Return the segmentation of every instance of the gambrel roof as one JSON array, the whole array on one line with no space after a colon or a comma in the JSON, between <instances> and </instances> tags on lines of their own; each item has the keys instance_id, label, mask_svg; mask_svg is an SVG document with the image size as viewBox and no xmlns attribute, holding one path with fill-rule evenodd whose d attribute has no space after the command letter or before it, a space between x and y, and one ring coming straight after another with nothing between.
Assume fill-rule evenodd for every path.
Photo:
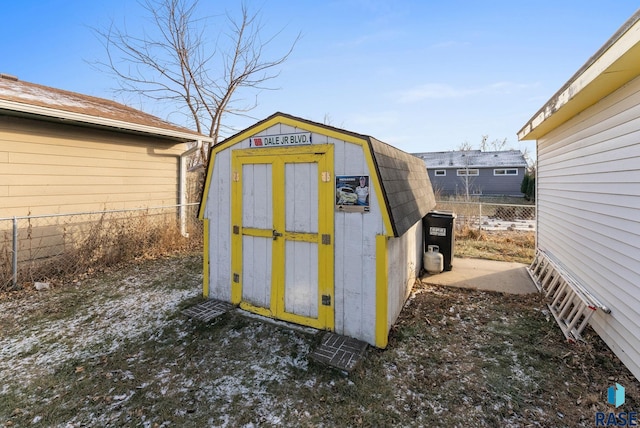
<instances>
[{"instance_id":1,"label":"gambrel roof","mask_svg":"<svg viewBox=\"0 0 640 428\"><path fill-rule=\"evenodd\" d=\"M465 168L487 168L498 167L527 168L527 163L521 150L493 151L466 150L464 151L454 151L436 152L416 153L413 155L423 160L428 169Z\"/></svg>"},{"instance_id":2,"label":"gambrel roof","mask_svg":"<svg viewBox=\"0 0 640 428\"><path fill-rule=\"evenodd\" d=\"M179 142L185 142L197 140L208 140L208 137L199 134L186 128L167 122L157 117L113 101L22 81L13 76L0 73L0 114L23 116L45 120L68 123L83 126L116 129L122 132L159 136Z\"/></svg>"},{"instance_id":3,"label":"gambrel roof","mask_svg":"<svg viewBox=\"0 0 640 428\"><path fill-rule=\"evenodd\" d=\"M436 206L434 193L430 180L422 162L416 157L371 137L363 137L368 139L381 181L386 202L390 211L391 221L395 236L401 236Z\"/></svg>"},{"instance_id":4,"label":"gambrel roof","mask_svg":"<svg viewBox=\"0 0 640 428\"><path fill-rule=\"evenodd\" d=\"M403 151L369 136L360 134L318 123L283 113L278 112L223 141L219 144L211 148L209 159L213 159L213 154L246 138L276 123L282 123L319 134L329 134L341 139L348 139L362 145L365 150L371 155L375 169L372 173L372 181L379 184L382 191L382 211L387 214L394 237L400 237L436 206L435 198L429 177L422 161L416 157ZM203 216L203 208L206 204L207 194L213 164L209 163L204 192L201 199L200 216Z\"/></svg>"}]
</instances>

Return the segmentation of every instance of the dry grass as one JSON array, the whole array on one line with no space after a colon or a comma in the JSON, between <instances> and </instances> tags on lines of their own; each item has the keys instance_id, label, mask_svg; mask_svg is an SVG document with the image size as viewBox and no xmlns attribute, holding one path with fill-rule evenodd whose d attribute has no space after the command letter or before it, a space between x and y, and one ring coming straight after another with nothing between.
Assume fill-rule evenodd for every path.
<instances>
[{"instance_id":1,"label":"dry grass","mask_svg":"<svg viewBox=\"0 0 640 428\"><path fill-rule=\"evenodd\" d=\"M567 344L538 294L519 296L418 284L392 330L387 350L369 349L364 361L349 377L306 360L320 335L272 324L234 311L209 324L188 320L179 310L198 301L201 282L201 257L196 255L142 261L105 272L85 281L0 302L0 426L222 426L354 426L593 427L596 411L610 412L605 390L616 381L626 386L626 403L616 411L637 411L640 405L640 384L591 330L586 331L587 343Z\"/></svg>"},{"instance_id":2,"label":"dry grass","mask_svg":"<svg viewBox=\"0 0 640 428\"><path fill-rule=\"evenodd\" d=\"M182 235L175 211L165 212L156 210L152 211L116 213L103 213L99 215L78 215L66 217L28 219L20 230L21 234L18 268L19 288L37 282L61 283L70 278L84 278L93 273L123 262L156 257L181 252L199 250L202 244L202 227L194 217L189 219L189 238ZM12 281L11 242L5 235L5 250L0 253L0 291L10 289Z\"/></svg>"},{"instance_id":3,"label":"dry grass","mask_svg":"<svg viewBox=\"0 0 640 428\"><path fill-rule=\"evenodd\" d=\"M480 258L485 259L530 264L533 260L535 253L535 236L534 232L511 231L488 231L480 230L463 225L455 230L455 248L454 253L456 257Z\"/></svg>"},{"instance_id":4,"label":"dry grass","mask_svg":"<svg viewBox=\"0 0 640 428\"><path fill-rule=\"evenodd\" d=\"M307 356L321 335L275 325L234 311L207 325L181 316L180 309L199 301L202 272L201 256L166 257L127 241L115 234L117 252L135 259L126 265L111 259L92 275L72 275L47 292L26 291L0 294L0 426L265 426L498 426L593 427L596 413L614 410L607 404L606 389L616 381L626 387L626 403L615 412L636 412L640 406L640 384L589 327L584 333L585 343L568 344L549 313L540 294L521 296L418 284L391 331L387 350L368 349L365 361L348 377L308 361ZM463 227L456 232L456 256L485 258L530 263L534 248L533 232L489 232ZM180 248L180 239L149 231L150 241L165 249ZM85 247L86 254L109 254L96 246L96 253Z\"/></svg>"}]
</instances>

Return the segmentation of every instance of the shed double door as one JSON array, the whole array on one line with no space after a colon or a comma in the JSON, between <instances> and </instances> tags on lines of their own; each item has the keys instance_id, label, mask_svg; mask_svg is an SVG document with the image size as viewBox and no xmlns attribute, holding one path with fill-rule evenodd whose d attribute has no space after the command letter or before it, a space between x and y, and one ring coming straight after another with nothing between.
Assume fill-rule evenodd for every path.
<instances>
[{"instance_id":1,"label":"shed double door","mask_svg":"<svg viewBox=\"0 0 640 428\"><path fill-rule=\"evenodd\" d=\"M232 211L233 226L232 243L232 302L251 312L321 329L333 330L333 192L331 176L333 161L333 145L312 145L299 147L237 150L233 152Z\"/></svg>"}]
</instances>

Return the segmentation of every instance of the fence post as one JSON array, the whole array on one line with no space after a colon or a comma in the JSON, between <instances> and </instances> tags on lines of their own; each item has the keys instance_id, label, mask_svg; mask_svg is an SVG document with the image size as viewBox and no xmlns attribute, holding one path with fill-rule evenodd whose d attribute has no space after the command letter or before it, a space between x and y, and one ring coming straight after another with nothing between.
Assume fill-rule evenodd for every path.
<instances>
[{"instance_id":1,"label":"fence post","mask_svg":"<svg viewBox=\"0 0 640 428\"><path fill-rule=\"evenodd\" d=\"M18 224L17 219L14 215L13 222L13 231L12 262L12 280L14 289L17 288L18 273L18 269L17 265L18 261Z\"/></svg>"},{"instance_id":2,"label":"fence post","mask_svg":"<svg viewBox=\"0 0 640 428\"><path fill-rule=\"evenodd\" d=\"M478 227L479 232L482 228L482 204L480 201L479 206L479 210Z\"/></svg>"}]
</instances>

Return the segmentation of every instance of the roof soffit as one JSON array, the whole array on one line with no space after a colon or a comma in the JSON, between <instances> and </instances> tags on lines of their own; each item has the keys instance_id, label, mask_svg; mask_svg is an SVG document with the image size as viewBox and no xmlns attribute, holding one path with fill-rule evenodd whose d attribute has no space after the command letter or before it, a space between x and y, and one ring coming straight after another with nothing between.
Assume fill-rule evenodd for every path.
<instances>
[{"instance_id":1,"label":"roof soffit","mask_svg":"<svg viewBox=\"0 0 640 428\"><path fill-rule=\"evenodd\" d=\"M531 140L540 138L577 115L586 109L640 75L640 9L614 35L575 75L528 121L518 133L519 140Z\"/></svg>"}]
</instances>

